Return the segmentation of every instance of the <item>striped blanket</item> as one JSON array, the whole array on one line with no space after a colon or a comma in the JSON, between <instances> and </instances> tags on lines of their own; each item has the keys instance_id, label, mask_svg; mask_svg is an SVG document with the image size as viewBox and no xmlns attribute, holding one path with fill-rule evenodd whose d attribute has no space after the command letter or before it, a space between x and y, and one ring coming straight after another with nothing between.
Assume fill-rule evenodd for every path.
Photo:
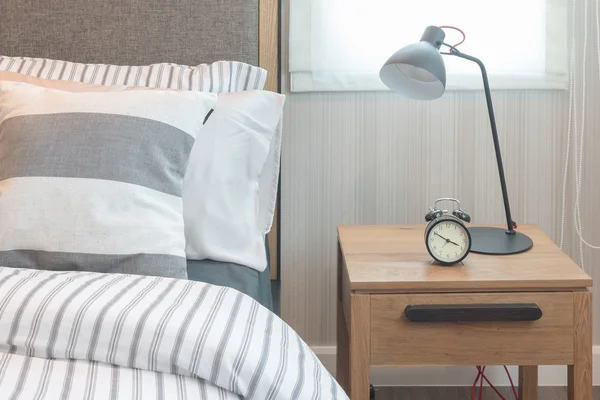
<instances>
[{"instance_id":1,"label":"striped blanket","mask_svg":"<svg viewBox=\"0 0 600 400\"><path fill-rule=\"evenodd\" d=\"M142 276L77 272L58 272L5 268L0 268L0 399L21 400L51 400L196 399L208 400L249 399L265 400L286 399L349 399L308 347L288 325L252 299L232 289L192 281Z\"/></svg>"}]
</instances>

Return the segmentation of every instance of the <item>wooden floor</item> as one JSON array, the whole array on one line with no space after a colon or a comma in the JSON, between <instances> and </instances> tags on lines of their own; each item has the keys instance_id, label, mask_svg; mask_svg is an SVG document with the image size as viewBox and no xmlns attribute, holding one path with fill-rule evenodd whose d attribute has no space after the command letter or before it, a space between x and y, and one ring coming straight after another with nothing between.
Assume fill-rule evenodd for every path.
<instances>
[{"instance_id":1,"label":"wooden floor","mask_svg":"<svg viewBox=\"0 0 600 400\"><path fill-rule=\"evenodd\" d=\"M471 388L467 387L457 387L439 388L433 387L429 388L421 387L416 388L400 387L390 388L378 388L375 400L471 400ZM567 400L567 393L566 388L562 387L553 388L551 387L540 387L539 392L539 400ZM483 399L488 400L499 400L500 398L491 388L485 388L484 392ZM500 391L507 400L514 400L511 388L501 387ZM595 387L593 394L593 400L600 400L600 387Z\"/></svg>"}]
</instances>

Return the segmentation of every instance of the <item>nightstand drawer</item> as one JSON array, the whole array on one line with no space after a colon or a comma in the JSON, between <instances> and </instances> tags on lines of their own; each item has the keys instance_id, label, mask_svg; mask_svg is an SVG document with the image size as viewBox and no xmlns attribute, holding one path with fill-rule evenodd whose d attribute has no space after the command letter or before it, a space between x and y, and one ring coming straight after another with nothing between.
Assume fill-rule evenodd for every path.
<instances>
[{"instance_id":1,"label":"nightstand drawer","mask_svg":"<svg viewBox=\"0 0 600 400\"><path fill-rule=\"evenodd\" d=\"M404 294L371 296L371 361L373 365L460 365L517 364L525 365L540 364L573 364L573 292L546 292L541 293ZM410 320L404 311L409 307ZM482 317L487 321L476 321ZM443 322L423 322L437 320Z\"/></svg>"}]
</instances>

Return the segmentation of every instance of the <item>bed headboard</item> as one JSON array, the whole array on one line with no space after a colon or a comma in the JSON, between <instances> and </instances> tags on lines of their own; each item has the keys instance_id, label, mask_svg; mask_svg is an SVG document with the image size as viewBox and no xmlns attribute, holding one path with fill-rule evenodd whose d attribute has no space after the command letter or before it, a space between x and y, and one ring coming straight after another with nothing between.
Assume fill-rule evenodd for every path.
<instances>
[{"instance_id":1,"label":"bed headboard","mask_svg":"<svg viewBox=\"0 0 600 400\"><path fill-rule=\"evenodd\" d=\"M0 0L0 55L39 57L89 63L105 63L129 65L143 65L152 63L169 62L192 65L220 60L235 60L261 66L268 71L267 90L279 91L279 0L53 0L49 1L29 0ZM272 270L278 271L278 230L276 220L269 238Z\"/></svg>"}]
</instances>

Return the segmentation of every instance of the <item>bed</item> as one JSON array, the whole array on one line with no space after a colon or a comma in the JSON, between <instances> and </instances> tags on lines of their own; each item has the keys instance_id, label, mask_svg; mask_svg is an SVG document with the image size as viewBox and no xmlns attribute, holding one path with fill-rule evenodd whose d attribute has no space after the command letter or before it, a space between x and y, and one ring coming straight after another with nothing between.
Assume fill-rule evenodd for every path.
<instances>
[{"instance_id":1,"label":"bed","mask_svg":"<svg viewBox=\"0 0 600 400\"><path fill-rule=\"evenodd\" d=\"M0 55L13 55L75 61L87 63L108 63L130 65L142 65L160 62L166 62L193 65L221 60L234 60L260 66L269 72L265 90L278 91L279 58L278 29L279 6L276 0L212 1L175 0L170 2L139 0L117 1L104 0L86 1L61 0L44 6L33 0L7 0L0 3ZM278 241L277 218L265 242L270 255L268 268L261 273L241 265L210 260L190 260L188 270L190 279L234 287L253 297L266 307L272 308L270 276L275 275L278 268Z\"/></svg>"},{"instance_id":2,"label":"bed","mask_svg":"<svg viewBox=\"0 0 600 400\"><path fill-rule=\"evenodd\" d=\"M105 269L72 270L73 260L66 251L22 250L14 244L33 236L52 244L78 240L60 227L41 223L38 231L22 234L19 223L41 217L16 202L10 203L13 188L33 194L68 178L71 186L52 192L57 198L44 198L44 207L83 226L80 199L70 198L69 207L56 206L72 190L89 199L104 187L115 198L126 195L157 207L182 196L170 173L157 182L151 160L138 160L128 169L145 168L153 173L133 175L122 181L104 171L81 171L87 157L108 170L113 167L91 146L80 158L57 146L46 158L61 161L61 170L74 170L87 176L46 176L43 164L35 166L40 154L21 152L22 160L6 151L7 139L14 139L13 130L27 133L43 127L42 142L62 132L65 126L78 128L70 139L95 138L98 126L115 128L126 146L161 126L181 139L174 142L144 138L144 147L165 147L173 162L185 163L180 154L193 148L191 127L218 121L220 94L148 89L148 94L126 87L102 94L89 90L54 89L0 79L0 153L0 160L13 160L0 168L0 214L14 223L11 229L0 228L3 242L11 242L16 251L0 250L0 258L26 266L0 265L0 399L22 400L37 399L146 399L348 399L345 393L302 339L271 311L270 277L277 268L278 252L277 218L266 218L265 233L273 223L269 234L253 244L252 251L267 255L267 268L256 268L250 259L215 261L209 257L187 258L188 248L170 236L177 225L164 219L165 230L150 242L165 249L180 246L171 254L149 254L135 250L123 257L117 250L127 244L140 249L149 242L127 233L109 243L107 254L95 252L88 243L69 243L82 248L76 265L135 265L146 262L156 268L179 268L187 280L176 275L156 276ZM183 85L189 72L189 85L210 85L210 93L238 84L243 92L255 88L278 92L279 64L279 5L277 0L58 0L42 5L34 0L7 0L0 2L0 70L10 71L17 57L17 74L28 72L40 79L68 71L55 60L73 61L72 78L86 85L85 76L115 84L124 71L106 65L151 65L144 73L138 70L135 83L155 81L157 70L168 75L168 83ZM149 210L134 210L138 220L127 220L132 225L147 224L160 227ZM27 170L29 182L13 178L11 168ZM154 184L166 192L150 199L148 187ZM134 160L138 149L126 147L119 153ZM278 171L268 176L268 184L277 191ZM132 111L127 100L150 99ZM25 198L26 207L36 207L39 202L34 195ZM52 271L35 267L46 262L60 266ZM270 157L278 162L279 152L267 146ZM16 211L14 218L1 209L8 204ZM196 65L206 63L198 71L176 65ZM13 110L11 100L24 98L44 101L17 101ZM101 109L95 110L99 99L105 99ZM268 77L252 65L268 71ZM134 72L128 66L125 79Z\"/></svg>"}]
</instances>

